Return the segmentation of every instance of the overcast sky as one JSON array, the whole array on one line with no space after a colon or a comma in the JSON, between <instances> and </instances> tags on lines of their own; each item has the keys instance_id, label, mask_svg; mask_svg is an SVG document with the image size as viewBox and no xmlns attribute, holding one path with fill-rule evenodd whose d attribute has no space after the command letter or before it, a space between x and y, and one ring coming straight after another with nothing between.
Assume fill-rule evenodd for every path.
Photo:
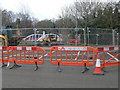
<instances>
[{"instance_id":1,"label":"overcast sky","mask_svg":"<svg viewBox=\"0 0 120 90\"><path fill-rule=\"evenodd\" d=\"M32 15L33 16L39 19L39 20L46 19L50 19L57 18L59 14L60 14L62 9L66 6L68 6L74 2L76 0L0 0L0 5L2 8L3 9L11 10L15 12L19 12L22 8L24 5L27 9L28 8Z\"/></svg>"},{"instance_id":2,"label":"overcast sky","mask_svg":"<svg viewBox=\"0 0 120 90\"><path fill-rule=\"evenodd\" d=\"M38 18L40 20L47 19L51 19L55 18L56 19L61 12L61 11L64 7L68 6L77 0L0 0L0 7L3 9L11 10L11 11L16 12L20 12L20 10L24 8L21 7L25 6L25 8L28 8L32 16ZM112 0L110 0L110 1L114 1ZM119 0L114 0L116 1L117 1ZM106 0L104 0L102 0L104 1ZM108 2L109 0L107 0Z\"/></svg>"}]
</instances>

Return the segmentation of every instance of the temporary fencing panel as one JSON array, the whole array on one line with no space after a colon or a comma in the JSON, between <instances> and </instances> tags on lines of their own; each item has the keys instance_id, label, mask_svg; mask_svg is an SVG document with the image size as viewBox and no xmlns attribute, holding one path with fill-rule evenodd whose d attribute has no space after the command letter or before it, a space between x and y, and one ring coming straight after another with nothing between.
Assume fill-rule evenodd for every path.
<instances>
[{"instance_id":1,"label":"temporary fencing panel","mask_svg":"<svg viewBox=\"0 0 120 90\"><path fill-rule=\"evenodd\" d=\"M2 47L2 51L3 55L2 53L2 62L7 63L7 62L14 63L14 66L12 68L15 66L20 66L16 64L18 63L19 64L35 64L36 66L36 71L38 68L37 64L43 64L44 62L44 54L45 50L40 47L36 47L24 46L10 46L6 48L7 52L7 55L4 54L6 53L3 53L3 50L6 49Z\"/></svg>"},{"instance_id":2,"label":"temporary fencing panel","mask_svg":"<svg viewBox=\"0 0 120 90\"><path fill-rule=\"evenodd\" d=\"M96 52L94 48L89 46L53 46L50 50L49 54L50 56L50 61L52 64L59 65L68 65L81 66L85 66L85 70L86 68L86 66L93 66L95 63L95 56Z\"/></svg>"},{"instance_id":3,"label":"temporary fencing panel","mask_svg":"<svg viewBox=\"0 0 120 90\"><path fill-rule=\"evenodd\" d=\"M0 46L0 63L7 63L8 61L8 54L7 50L8 46Z\"/></svg>"},{"instance_id":4,"label":"temporary fencing panel","mask_svg":"<svg viewBox=\"0 0 120 90\"><path fill-rule=\"evenodd\" d=\"M9 58L9 62L10 62L14 63L12 62L16 61L16 63L27 64L35 64L36 61L37 63L38 64L43 64L44 62L44 54L45 50L40 47L31 47L19 46L15 47L17 46L10 46L9 48L8 46Z\"/></svg>"},{"instance_id":5,"label":"temporary fencing panel","mask_svg":"<svg viewBox=\"0 0 120 90\"><path fill-rule=\"evenodd\" d=\"M96 48L97 52L100 53L101 57L100 55L102 62L101 60L101 65L102 67L106 67L111 66L120 65L120 59L119 61L120 55L120 51L119 53L120 47L116 46L110 46L108 47L100 47Z\"/></svg>"}]
</instances>

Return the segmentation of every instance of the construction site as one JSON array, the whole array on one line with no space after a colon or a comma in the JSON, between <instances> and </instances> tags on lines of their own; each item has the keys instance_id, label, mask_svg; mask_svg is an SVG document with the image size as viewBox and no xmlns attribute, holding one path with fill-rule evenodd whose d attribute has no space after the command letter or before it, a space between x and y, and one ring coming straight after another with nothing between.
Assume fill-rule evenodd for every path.
<instances>
[{"instance_id":1,"label":"construction site","mask_svg":"<svg viewBox=\"0 0 120 90\"><path fill-rule=\"evenodd\" d=\"M26 13L22 15L27 17L22 20L22 17L18 18L18 17L10 23L5 22L5 20L9 20L4 16L4 11L6 16L8 12L4 10L2 11L3 17L3 24L0 24L0 60L1 78L1 82L2 90L12 88L17 89L30 88L28 89L55 88L78 88L83 89L88 88L97 89L95 88L114 90L119 90L119 76L120 54L120 27L119 20L117 21L116 15L120 15L119 8L118 4L120 4L120 2L114 4L114 8L105 6L107 7L103 11L103 15L99 13L99 9L96 9L94 5L98 5L94 2L93 4L89 2L79 2L76 0L75 4L76 8L75 7L75 12L72 12L73 16L67 17L63 17L55 21L49 20L38 21L37 24L29 20ZM90 8L85 7L88 12L86 12L88 16L87 17L85 13L85 18L82 18L83 15L79 16L80 12L79 9L82 4L88 5ZM111 15L110 10L112 10L112 17L109 19L112 21L104 21L110 15L105 13L107 9ZM96 11L96 13L90 12L89 13L89 9ZM105 19L101 20L100 16ZM68 15L68 11L64 15ZM79 8L77 10L77 5ZM108 4L108 6L110 5L112 4ZM115 17L114 19L111 18ZM30 24L34 23L33 25Z\"/></svg>"},{"instance_id":2,"label":"construction site","mask_svg":"<svg viewBox=\"0 0 120 90\"><path fill-rule=\"evenodd\" d=\"M2 84L4 88L10 88L8 87L15 88L37 88L68 88L66 87L73 88L117 88L118 86L118 66L120 63L119 58L120 54L119 52L120 48L118 44L119 44L119 38L113 30L109 31L110 33L103 33L95 34L86 34L86 36L88 37L84 37L84 28L79 28L79 32L76 33L74 30L74 34L67 32L69 31L73 31L72 28L66 28L68 29L62 28L57 29L45 28L31 28L29 29L2 29L5 30L10 33L8 34L2 33L1 36L1 44L5 44L0 47L1 55L2 74L3 84ZM17 38L13 38L10 41L8 35L10 34L14 34L10 36L17 36ZM102 39L101 37L107 37L107 35L112 38L107 38L103 40ZM29 33L28 30L32 30ZM83 32L83 34L81 33L80 32ZM35 82L32 81L35 80ZM18 37L21 36L23 37ZM92 81L93 83L90 82Z\"/></svg>"}]
</instances>

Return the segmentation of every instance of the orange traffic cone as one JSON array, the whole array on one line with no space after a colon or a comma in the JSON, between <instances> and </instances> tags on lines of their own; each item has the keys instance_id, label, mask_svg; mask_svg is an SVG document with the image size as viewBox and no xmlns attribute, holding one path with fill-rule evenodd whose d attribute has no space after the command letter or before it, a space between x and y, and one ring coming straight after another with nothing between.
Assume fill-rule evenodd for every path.
<instances>
[{"instance_id":1,"label":"orange traffic cone","mask_svg":"<svg viewBox=\"0 0 120 90\"><path fill-rule=\"evenodd\" d=\"M104 75L104 73L102 71L100 61L100 55L98 53L97 57L96 66L94 70L94 73L92 74L97 75Z\"/></svg>"}]
</instances>

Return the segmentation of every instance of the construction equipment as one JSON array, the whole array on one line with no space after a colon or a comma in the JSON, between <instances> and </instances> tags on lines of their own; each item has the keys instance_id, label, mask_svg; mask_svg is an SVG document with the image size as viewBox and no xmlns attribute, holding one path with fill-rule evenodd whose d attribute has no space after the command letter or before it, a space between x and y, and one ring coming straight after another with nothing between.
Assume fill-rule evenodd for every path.
<instances>
[{"instance_id":1,"label":"construction equipment","mask_svg":"<svg viewBox=\"0 0 120 90\"><path fill-rule=\"evenodd\" d=\"M0 35L0 46L7 46L8 44L8 40L6 36L2 35Z\"/></svg>"},{"instance_id":2,"label":"construction equipment","mask_svg":"<svg viewBox=\"0 0 120 90\"><path fill-rule=\"evenodd\" d=\"M18 45L21 40L22 40L22 36L17 34L18 29L17 31L16 29L16 32L12 30L12 26L0 26L1 27L0 34L0 46L14 46ZM11 29L11 30L10 31L10 29ZM13 33L14 33L14 34L13 35Z\"/></svg>"},{"instance_id":3,"label":"construction equipment","mask_svg":"<svg viewBox=\"0 0 120 90\"><path fill-rule=\"evenodd\" d=\"M51 46L53 44L60 44L60 43L62 40L63 39L56 34L51 33L47 34L46 35L44 31L43 34L44 35L40 36L42 37L37 40L38 41L38 45L46 45Z\"/></svg>"},{"instance_id":4,"label":"construction equipment","mask_svg":"<svg viewBox=\"0 0 120 90\"><path fill-rule=\"evenodd\" d=\"M4 26L0 26L1 29L0 32L0 46L7 46L8 44L8 38L6 33L8 32L2 30L3 29L7 28Z\"/></svg>"}]
</instances>

